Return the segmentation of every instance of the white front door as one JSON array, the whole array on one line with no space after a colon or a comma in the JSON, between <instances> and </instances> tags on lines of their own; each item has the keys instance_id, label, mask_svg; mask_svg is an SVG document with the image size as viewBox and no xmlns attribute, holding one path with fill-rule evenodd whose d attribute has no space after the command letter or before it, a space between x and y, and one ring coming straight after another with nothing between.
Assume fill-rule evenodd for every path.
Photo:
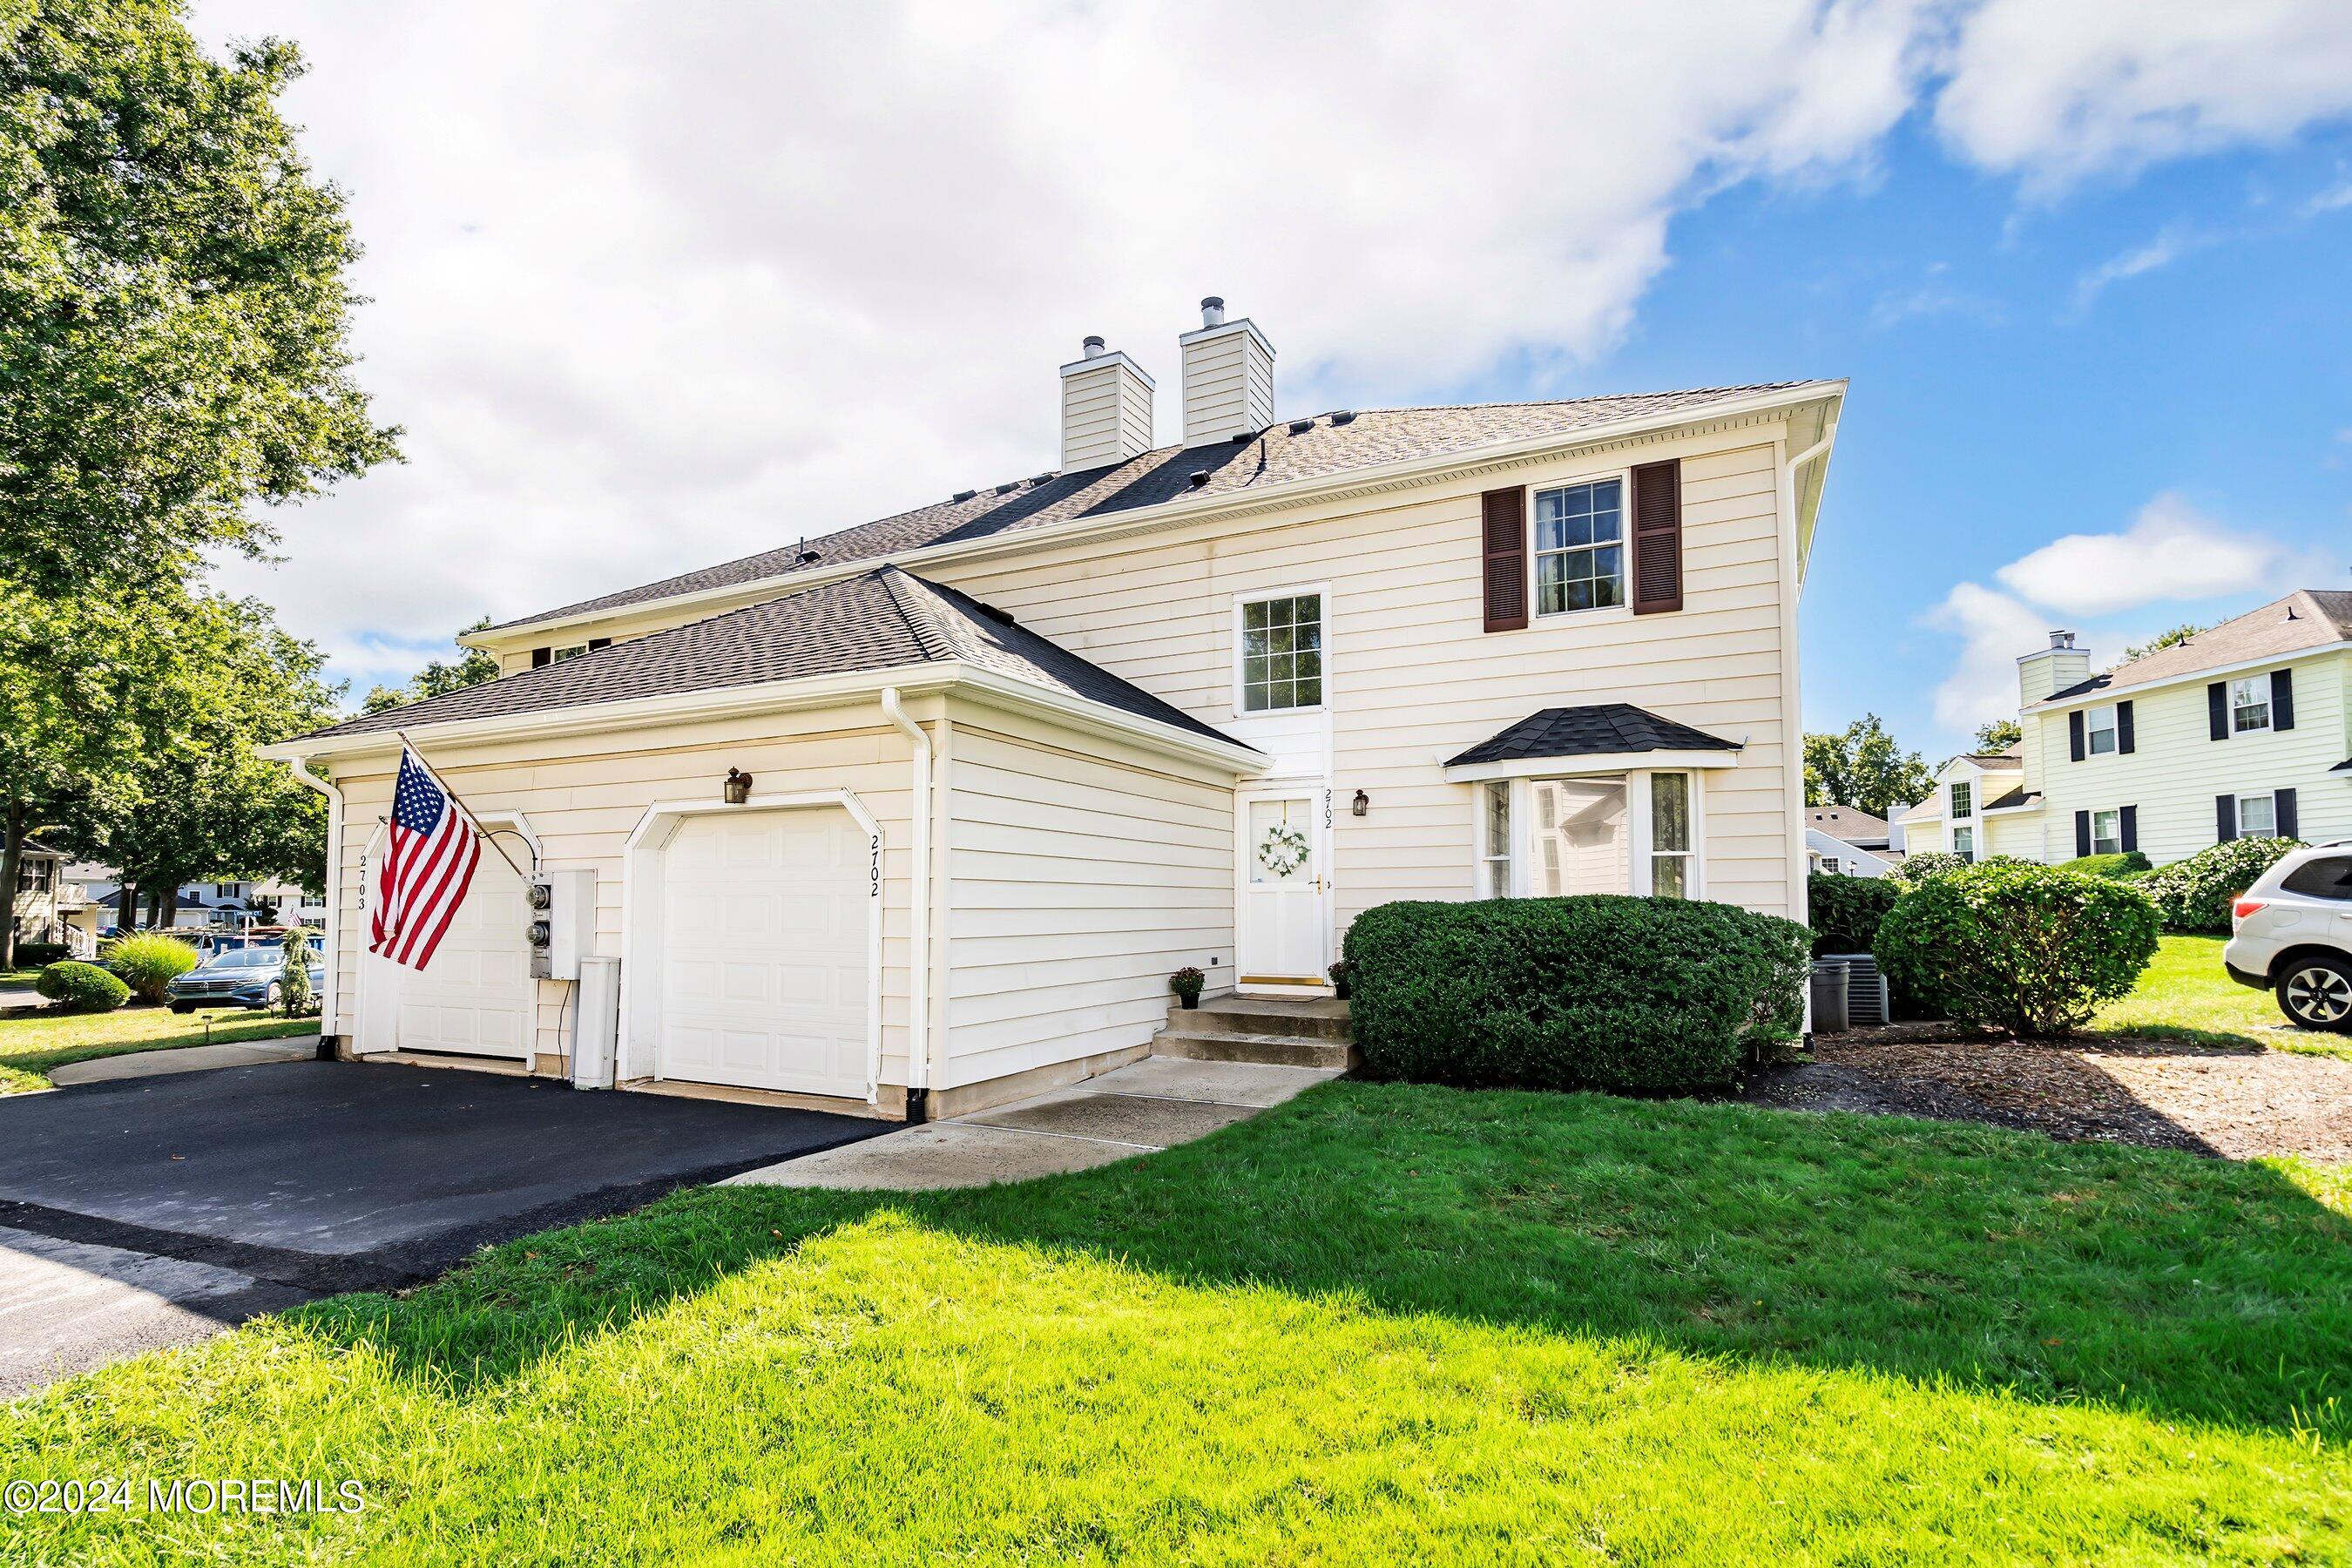
<instances>
[{"instance_id":1,"label":"white front door","mask_svg":"<svg viewBox=\"0 0 2352 1568\"><path fill-rule=\"evenodd\" d=\"M1238 984L1247 989L1326 985L1329 924L1327 902L1326 834L1322 831L1318 792L1255 795L1241 801Z\"/></svg>"},{"instance_id":2,"label":"white front door","mask_svg":"<svg viewBox=\"0 0 2352 1568\"><path fill-rule=\"evenodd\" d=\"M656 1073L662 1078L863 1100L868 1089L869 849L869 835L843 808L816 806L709 814L683 819L662 855L660 993Z\"/></svg>"}]
</instances>

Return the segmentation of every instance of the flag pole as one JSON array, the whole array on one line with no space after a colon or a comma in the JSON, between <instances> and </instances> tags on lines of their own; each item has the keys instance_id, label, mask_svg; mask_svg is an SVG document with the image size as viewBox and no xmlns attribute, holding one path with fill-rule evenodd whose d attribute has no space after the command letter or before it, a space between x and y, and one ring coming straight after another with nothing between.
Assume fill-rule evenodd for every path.
<instances>
[{"instance_id":1,"label":"flag pole","mask_svg":"<svg viewBox=\"0 0 2352 1568\"><path fill-rule=\"evenodd\" d=\"M403 730L395 729L394 732L408 753L415 756L426 773L448 796L451 801L462 805L461 798L455 790L423 756L421 751ZM493 836L480 828L478 816L469 807L466 807L467 816L473 820L477 838L488 843L514 871L519 879L528 880L527 875L520 870Z\"/></svg>"}]
</instances>

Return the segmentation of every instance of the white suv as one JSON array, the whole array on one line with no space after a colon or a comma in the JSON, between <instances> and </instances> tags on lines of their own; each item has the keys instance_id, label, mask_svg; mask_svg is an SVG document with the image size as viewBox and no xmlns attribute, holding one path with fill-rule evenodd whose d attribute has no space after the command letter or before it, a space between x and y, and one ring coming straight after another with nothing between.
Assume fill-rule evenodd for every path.
<instances>
[{"instance_id":1,"label":"white suv","mask_svg":"<svg viewBox=\"0 0 2352 1568\"><path fill-rule=\"evenodd\" d=\"M2273 990L2287 1018L2301 1028L2352 1032L2352 842L2338 842L2296 849L2274 864L2234 902L2232 936L2221 954L2231 979L2252 988Z\"/></svg>"}]
</instances>

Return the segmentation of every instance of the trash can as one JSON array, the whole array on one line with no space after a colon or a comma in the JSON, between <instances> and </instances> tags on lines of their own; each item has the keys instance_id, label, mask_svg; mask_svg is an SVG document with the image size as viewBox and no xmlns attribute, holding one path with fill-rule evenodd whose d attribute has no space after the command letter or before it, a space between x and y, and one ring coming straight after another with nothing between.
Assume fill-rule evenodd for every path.
<instances>
[{"instance_id":1,"label":"trash can","mask_svg":"<svg viewBox=\"0 0 2352 1568\"><path fill-rule=\"evenodd\" d=\"M1850 1026L1847 991L1847 965L1843 961L1822 960L1813 964L1811 980L1812 1033L1818 1035L1844 1033Z\"/></svg>"}]
</instances>

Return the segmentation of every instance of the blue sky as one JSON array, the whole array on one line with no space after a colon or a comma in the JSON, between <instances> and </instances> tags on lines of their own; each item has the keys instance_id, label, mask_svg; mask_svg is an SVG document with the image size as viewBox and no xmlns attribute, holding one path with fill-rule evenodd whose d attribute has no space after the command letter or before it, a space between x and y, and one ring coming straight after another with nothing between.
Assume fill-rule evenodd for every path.
<instances>
[{"instance_id":1,"label":"blue sky","mask_svg":"<svg viewBox=\"0 0 2352 1568\"><path fill-rule=\"evenodd\" d=\"M1804 609L1807 727L1824 730L1875 710L1909 743L1931 752L1958 750L1966 733L1937 715L1936 691L1964 651L1964 638L1934 614L1961 581L1999 587L1997 570L2063 535L2118 533L2158 496L2173 495L2230 535L2279 542L2288 552L2262 584L2200 597L2156 593L2127 608L2084 615L2080 601L2036 606L2042 621L2082 631L2103 659L2152 629L2237 613L2278 586L2352 586L2352 137L2323 133L2280 151L2202 156L2040 202L2021 196L2014 181L1957 168L1913 123L1895 136L1880 178L1805 193L1739 186L1675 220L1673 265L1650 289L1627 342L1580 379L1605 388L1824 374L1853 379Z\"/></svg>"},{"instance_id":2,"label":"blue sky","mask_svg":"<svg viewBox=\"0 0 2352 1568\"><path fill-rule=\"evenodd\" d=\"M2182 618L2213 619L2295 585L2351 582L2352 386L2343 257L2352 232L2352 4L2327 0L1743 0L1642 8L1613 0L1306 0L1273 8L1247 0L892 0L806 12L750 0L361 4L354 0L194 0L202 37L291 37L313 66L286 98L314 164L345 189L360 239L359 375L405 435L405 458L284 518L281 561L225 563L215 580L265 598L355 687L404 678L478 616L510 618L1040 470L1055 454L1057 366L1098 331L1160 379L1160 437L1175 437L1175 338L1217 292L1276 342L1278 410L1572 395L1823 374L1853 379L1804 615L1808 727L1828 730L1872 710L1931 755L2011 706L2011 660L2058 626L2102 655Z\"/></svg>"}]
</instances>

